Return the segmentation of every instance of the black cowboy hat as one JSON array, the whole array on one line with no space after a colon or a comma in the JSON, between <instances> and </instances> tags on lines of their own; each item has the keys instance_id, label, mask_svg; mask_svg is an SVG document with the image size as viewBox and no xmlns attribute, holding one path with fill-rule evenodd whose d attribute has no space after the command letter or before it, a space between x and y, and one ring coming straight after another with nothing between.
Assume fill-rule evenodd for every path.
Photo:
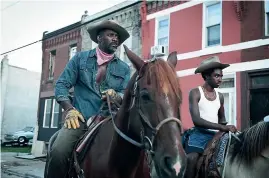
<instances>
[{"instance_id":1,"label":"black cowboy hat","mask_svg":"<svg viewBox=\"0 0 269 178\"><path fill-rule=\"evenodd\" d=\"M127 30L126 30L115 21L111 20L106 20L97 23L89 27L88 28L87 30L90 35L90 38L96 43L98 43L97 38L99 32L103 29L108 29L112 30L118 34L119 38L119 46L130 36Z\"/></svg>"},{"instance_id":2,"label":"black cowboy hat","mask_svg":"<svg viewBox=\"0 0 269 178\"><path fill-rule=\"evenodd\" d=\"M213 69L217 68L222 69L226 68L230 66L229 64L225 64L221 63L218 57L216 56L212 56L214 57L211 57L202 61L199 67L195 70L195 74L204 72L205 71L209 69Z\"/></svg>"}]
</instances>

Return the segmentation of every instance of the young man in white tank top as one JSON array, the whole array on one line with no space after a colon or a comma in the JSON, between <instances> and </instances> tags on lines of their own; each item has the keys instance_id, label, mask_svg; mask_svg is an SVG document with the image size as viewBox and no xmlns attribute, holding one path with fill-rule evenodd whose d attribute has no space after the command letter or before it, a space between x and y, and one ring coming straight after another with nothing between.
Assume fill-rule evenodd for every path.
<instances>
[{"instance_id":1,"label":"young man in white tank top","mask_svg":"<svg viewBox=\"0 0 269 178\"><path fill-rule=\"evenodd\" d=\"M188 141L185 144L185 150L188 155L188 162L187 169L185 174L185 178L191 178L195 177L196 170L195 170L197 161L200 153L201 155L205 148L207 143L212 139L215 133L214 131L235 132L237 131L236 127L232 125L226 125L227 123L225 118L224 105L224 99L223 95L214 89L217 88L221 85L223 75L222 70L230 65L228 64L222 64L218 57L214 56L205 60L201 62L200 66L196 69L195 73L201 73L202 76L205 82L202 86L192 89L189 94L189 108L193 123L195 127L191 129L187 136L186 135Z\"/></svg>"}]
</instances>

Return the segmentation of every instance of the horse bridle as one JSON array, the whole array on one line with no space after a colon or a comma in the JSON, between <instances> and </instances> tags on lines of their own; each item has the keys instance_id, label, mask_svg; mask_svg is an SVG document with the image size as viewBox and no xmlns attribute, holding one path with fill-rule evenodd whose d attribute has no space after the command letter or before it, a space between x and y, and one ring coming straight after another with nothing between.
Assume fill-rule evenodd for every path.
<instances>
[{"instance_id":1,"label":"horse bridle","mask_svg":"<svg viewBox=\"0 0 269 178\"><path fill-rule=\"evenodd\" d=\"M149 120L143 113L140 106L138 82L138 81L143 77L139 75L140 71L136 77L134 85L133 92L132 97L133 95L132 103L130 109L134 106L136 98L138 100L139 114L143 125L144 123L151 131L151 138L148 138L150 137L144 135L144 125L141 129L141 138L142 142L141 143L136 141L125 134L116 126L112 112L111 108L111 104L110 100L111 100L110 96L106 93L108 106L112 119L112 122L115 130L120 136L128 142L152 154L154 154L153 148L153 144L156 136L161 127L165 124L172 121L176 122L178 124L181 131L181 134L183 134L183 129L181 121L178 118L172 117L167 118L163 120L155 127L152 126ZM145 65L141 68L142 69ZM149 61L152 62L154 61Z\"/></svg>"}]
</instances>

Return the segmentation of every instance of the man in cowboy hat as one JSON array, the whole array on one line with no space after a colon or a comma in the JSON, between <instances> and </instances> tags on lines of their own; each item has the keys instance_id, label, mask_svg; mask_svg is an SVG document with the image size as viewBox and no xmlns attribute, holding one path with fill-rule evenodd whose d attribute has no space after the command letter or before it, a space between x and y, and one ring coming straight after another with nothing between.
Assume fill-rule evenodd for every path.
<instances>
[{"instance_id":1,"label":"man in cowboy hat","mask_svg":"<svg viewBox=\"0 0 269 178\"><path fill-rule=\"evenodd\" d=\"M226 131L236 132L237 130L235 126L231 125L226 125L227 123L225 118L224 105L224 99L223 94L219 93L214 89L219 87L222 81L223 74L221 69L227 68L230 64L222 64L217 56L213 56L201 62L200 66L195 70L195 74L200 73L205 81L203 85L198 87L191 90L189 94L189 108L193 123L195 127L191 129L185 133L185 137L188 141L185 144L186 153L188 154L188 168L185 177L189 178L193 178L196 172L195 168L199 154L202 154L207 144L213 137L216 132L214 131L221 131L228 132Z\"/></svg>"},{"instance_id":2,"label":"man in cowboy hat","mask_svg":"<svg viewBox=\"0 0 269 178\"><path fill-rule=\"evenodd\" d=\"M73 149L77 140L85 133L86 127L86 121L91 117L100 114L107 117L108 112L98 113L102 103L105 98L105 93L108 93L109 95L120 103L125 89L130 78L130 71L129 66L115 55L117 48L129 37L129 33L122 27L114 21L106 20L92 26L87 29L92 41L99 44L96 48L89 51L78 52L68 63L56 83L55 88L55 96L56 100L64 110L64 127L61 128L57 137L51 148L47 165L48 170L45 174L45 177L52 178L61 178L65 177L68 171L68 159L71 155ZM69 97L69 90L74 86L74 99L72 103Z\"/></svg>"}]
</instances>

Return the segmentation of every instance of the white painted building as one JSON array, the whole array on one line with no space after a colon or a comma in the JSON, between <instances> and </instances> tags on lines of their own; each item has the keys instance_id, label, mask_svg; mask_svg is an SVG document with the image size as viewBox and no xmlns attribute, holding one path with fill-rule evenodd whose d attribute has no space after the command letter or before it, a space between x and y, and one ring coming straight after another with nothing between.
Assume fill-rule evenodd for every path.
<instances>
[{"instance_id":1,"label":"white painted building","mask_svg":"<svg viewBox=\"0 0 269 178\"><path fill-rule=\"evenodd\" d=\"M3 138L3 135L9 132L13 132L22 129L27 126L35 127L37 119L37 113L39 92L40 80L40 73L31 71L21 68L9 65L7 55L2 59L0 69L1 67L1 116L1 138Z\"/></svg>"}]
</instances>

